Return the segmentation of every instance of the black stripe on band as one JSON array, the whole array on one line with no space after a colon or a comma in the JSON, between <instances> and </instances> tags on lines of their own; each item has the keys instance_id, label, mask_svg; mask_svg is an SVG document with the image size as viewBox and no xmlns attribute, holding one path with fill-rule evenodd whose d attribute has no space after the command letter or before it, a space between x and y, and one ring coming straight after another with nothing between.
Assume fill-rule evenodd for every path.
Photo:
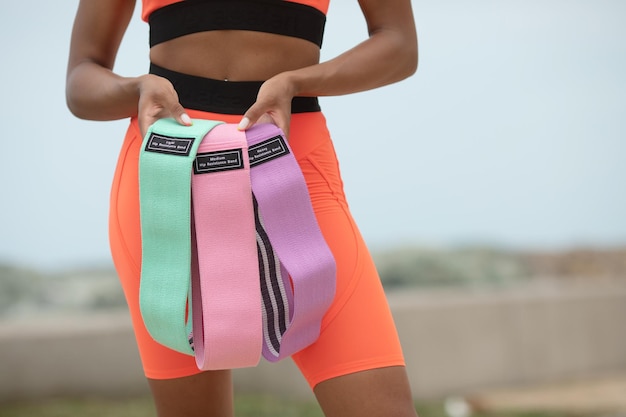
<instances>
[{"instance_id":1,"label":"black stripe on band","mask_svg":"<svg viewBox=\"0 0 626 417\"><path fill-rule=\"evenodd\" d=\"M264 325L273 348L276 353L280 352L280 342L276 333L276 322L278 322L278 328L281 336L285 333L287 326L285 319L285 306L288 300L284 300L280 290L279 276L280 272L280 266L276 259L275 253L270 241L269 237L263 227L256 199L253 194L253 201L255 216L255 223L257 235L257 246L258 254L262 297L263 303L266 313L266 321ZM276 304L277 311L274 311L271 293L273 294ZM264 264L264 259L267 259L267 265ZM262 257L264 251L266 256ZM267 283L269 280L269 289Z\"/></svg>"}]
</instances>

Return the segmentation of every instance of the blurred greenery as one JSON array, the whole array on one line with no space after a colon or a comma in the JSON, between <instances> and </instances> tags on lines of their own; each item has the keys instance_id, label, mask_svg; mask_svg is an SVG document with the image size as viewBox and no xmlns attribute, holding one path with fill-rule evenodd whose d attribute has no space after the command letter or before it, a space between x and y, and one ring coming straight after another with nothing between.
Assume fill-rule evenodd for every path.
<instances>
[{"instance_id":1,"label":"blurred greenery","mask_svg":"<svg viewBox=\"0 0 626 417\"><path fill-rule=\"evenodd\" d=\"M42 275L34 271L9 265L0 265L0 316L22 302L39 303L42 301L41 285Z\"/></svg>"},{"instance_id":2,"label":"blurred greenery","mask_svg":"<svg viewBox=\"0 0 626 417\"><path fill-rule=\"evenodd\" d=\"M499 286L514 284L528 279L530 273L529 269L522 260L514 253L496 249L476 247L441 250L435 249L405 247L387 251L375 253L374 258L380 274L385 289L401 288L410 286L425 287L466 287Z\"/></svg>"},{"instance_id":3,"label":"blurred greenery","mask_svg":"<svg viewBox=\"0 0 626 417\"><path fill-rule=\"evenodd\" d=\"M429 288L453 287L458 288L473 288L510 286L541 278L566 280L573 279L626 279L626 248L596 250L584 248L557 252L533 252L511 251L502 248L473 246L471 247L448 248L401 247L373 253L385 290L394 290L408 287ZM0 263L0 317L32 312L100 310L126 308L123 292L112 267L75 269L57 272L47 272ZM149 397L119 399L79 398L40 399L29 402L0 402L0 417L154 417L155 409ZM323 417L322 412L316 403L280 400L265 396L237 395L235 403L236 416L241 417ZM579 414L539 411L475 412L471 417L597 417L601 414ZM448 417L441 402L418 402L415 407L421 417Z\"/></svg>"},{"instance_id":4,"label":"blurred greenery","mask_svg":"<svg viewBox=\"0 0 626 417\"><path fill-rule=\"evenodd\" d=\"M567 281L590 280L626 280L626 247L600 248L588 248L584 247L550 251L546 250L527 251L507 249L503 247L470 245L463 247L434 248L405 246L374 252L373 256L386 290L409 287L432 288L452 287L461 288L481 288L508 287L526 283L532 280L553 280Z\"/></svg>"},{"instance_id":5,"label":"blurred greenery","mask_svg":"<svg viewBox=\"0 0 626 417\"><path fill-rule=\"evenodd\" d=\"M0 417L120 417L155 417L154 407L149 397L137 397L139 398L115 399L89 398L77 399L70 398L41 400L36 402L8 403L0 404ZM237 417L324 417L317 403L278 400L272 397L262 396L237 396L235 402L235 413ZM472 414L473 417L595 417L600 415L586 414L576 414L561 412L523 411L495 411L476 413ZM448 417L442 404L437 402L430 403L416 403L416 409L421 417Z\"/></svg>"},{"instance_id":6,"label":"blurred greenery","mask_svg":"<svg viewBox=\"0 0 626 417\"><path fill-rule=\"evenodd\" d=\"M120 308L126 308L125 299L115 271L109 267L97 267L66 270L58 272L48 272L7 264L0 264L0 316L20 315L31 313L39 313L71 311L102 310Z\"/></svg>"},{"instance_id":7,"label":"blurred greenery","mask_svg":"<svg viewBox=\"0 0 626 417\"><path fill-rule=\"evenodd\" d=\"M373 257L386 290L392 290L410 287L425 288L480 288L509 287L540 279L577 280L626 279L626 247L596 249L583 248L555 251L531 251L509 250L501 246L473 246L436 248L404 246L373 252ZM42 271L0 263L0 317L30 312L103 310L107 309L126 308L125 299L113 266L72 269L54 272Z\"/></svg>"}]
</instances>

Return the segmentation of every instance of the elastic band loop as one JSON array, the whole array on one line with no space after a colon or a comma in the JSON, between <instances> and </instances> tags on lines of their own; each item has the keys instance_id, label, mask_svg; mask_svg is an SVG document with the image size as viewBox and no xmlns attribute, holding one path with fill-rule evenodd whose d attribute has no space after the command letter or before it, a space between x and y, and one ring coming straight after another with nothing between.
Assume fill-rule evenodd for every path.
<instances>
[{"instance_id":1,"label":"elastic band loop","mask_svg":"<svg viewBox=\"0 0 626 417\"><path fill-rule=\"evenodd\" d=\"M189 332L187 313L191 274L191 241L190 218L191 188L191 170L199 144L206 133L221 122L197 120L190 127L182 126L172 119L160 119L150 127L144 139L139 161L140 209L142 241L142 260L140 290L140 310L147 330L156 341L170 348L189 355L193 354L188 338Z\"/></svg>"},{"instance_id":2,"label":"elastic band loop","mask_svg":"<svg viewBox=\"0 0 626 417\"><path fill-rule=\"evenodd\" d=\"M252 188L265 229L283 267L290 277L293 290L293 314L287 329L282 336L279 351L272 344L264 343L263 355L266 359L273 362L289 356L314 342L318 338L322 319L333 299L335 292L336 266L334 258L323 237L314 214L304 177L295 159L281 130L272 124L257 124L246 131L248 142L250 159ZM268 326L268 331L272 331L272 326Z\"/></svg>"},{"instance_id":3,"label":"elastic band loop","mask_svg":"<svg viewBox=\"0 0 626 417\"><path fill-rule=\"evenodd\" d=\"M262 337L261 293L259 279L254 213L246 137L234 124L222 124L214 128L204 137L197 153L192 180L192 194L195 234L197 247L198 273L192 275L193 301L193 328L195 355L198 368L204 370L227 369L256 366L261 358Z\"/></svg>"}]
</instances>

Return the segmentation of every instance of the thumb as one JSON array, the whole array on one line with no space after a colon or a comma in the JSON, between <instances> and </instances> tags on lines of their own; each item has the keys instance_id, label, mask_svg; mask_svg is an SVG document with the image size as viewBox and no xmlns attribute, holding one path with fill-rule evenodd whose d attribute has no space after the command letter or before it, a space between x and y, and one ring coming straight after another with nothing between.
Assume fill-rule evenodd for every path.
<instances>
[{"instance_id":1,"label":"thumb","mask_svg":"<svg viewBox=\"0 0 626 417\"><path fill-rule=\"evenodd\" d=\"M178 123L186 126L190 126L193 124L190 116L186 113L184 108L177 102L170 110L171 117L173 117Z\"/></svg>"},{"instance_id":2,"label":"thumb","mask_svg":"<svg viewBox=\"0 0 626 417\"><path fill-rule=\"evenodd\" d=\"M193 123L190 117L181 107L181 111L177 113L172 114L171 117L178 123L185 126L191 126ZM162 117L150 117L146 118L139 118L139 126L142 137L144 137L150 126Z\"/></svg>"},{"instance_id":3,"label":"thumb","mask_svg":"<svg viewBox=\"0 0 626 417\"><path fill-rule=\"evenodd\" d=\"M238 130L244 131L253 126L265 112L257 110L256 105L252 105L245 113L242 118L238 125Z\"/></svg>"},{"instance_id":4,"label":"thumb","mask_svg":"<svg viewBox=\"0 0 626 417\"><path fill-rule=\"evenodd\" d=\"M247 116L244 116L239 123L237 127L239 129L237 130L244 131L248 129L248 128L252 126L252 124L250 120Z\"/></svg>"}]
</instances>

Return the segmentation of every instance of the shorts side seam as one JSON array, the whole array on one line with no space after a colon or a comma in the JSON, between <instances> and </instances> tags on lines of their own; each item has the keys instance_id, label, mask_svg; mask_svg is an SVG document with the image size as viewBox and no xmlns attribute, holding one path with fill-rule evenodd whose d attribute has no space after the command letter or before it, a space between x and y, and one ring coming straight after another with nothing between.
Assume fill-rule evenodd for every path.
<instances>
[{"instance_id":1,"label":"shorts side seam","mask_svg":"<svg viewBox=\"0 0 626 417\"><path fill-rule=\"evenodd\" d=\"M119 206L120 182L124 175L124 171L126 168L126 163L135 139L124 144L123 154L123 158L121 154L118 164L119 164L119 172L116 173L114 187L111 193L115 193L112 200L116 204L110 209L115 212L114 220L110 219L111 227L116 227L116 234L119 240L120 248L129 263L133 268L135 272L140 274L141 266L137 264L133 258L129 249L121 226L119 222L120 217L119 212ZM128 128L130 129L134 127L135 121L133 120ZM136 131L135 134L140 135Z\"/></svg>"},{"instance_id":2,"label":"shorts side seam","mask_svg":"<svg viewBox=\"0 0 626 417\"><path fill-rule=\"evenodd\" d=\"M344 216L350 219L350 225L352 232L352 236L356 250L356 257L353 272L349 282L342 294L337 294L329 311L328 311L321 324L320 333L326 328L341 311L348 301L356 289L363 269L362 254L358 239L359 234L348 208L336 195L334 189L329 182L327 177L324 172L314 159L309 157L312 152L311 150L304 159L314 167L327 184L333 193L333 197L337 202Z\"/></svg>"}]
</instances>

